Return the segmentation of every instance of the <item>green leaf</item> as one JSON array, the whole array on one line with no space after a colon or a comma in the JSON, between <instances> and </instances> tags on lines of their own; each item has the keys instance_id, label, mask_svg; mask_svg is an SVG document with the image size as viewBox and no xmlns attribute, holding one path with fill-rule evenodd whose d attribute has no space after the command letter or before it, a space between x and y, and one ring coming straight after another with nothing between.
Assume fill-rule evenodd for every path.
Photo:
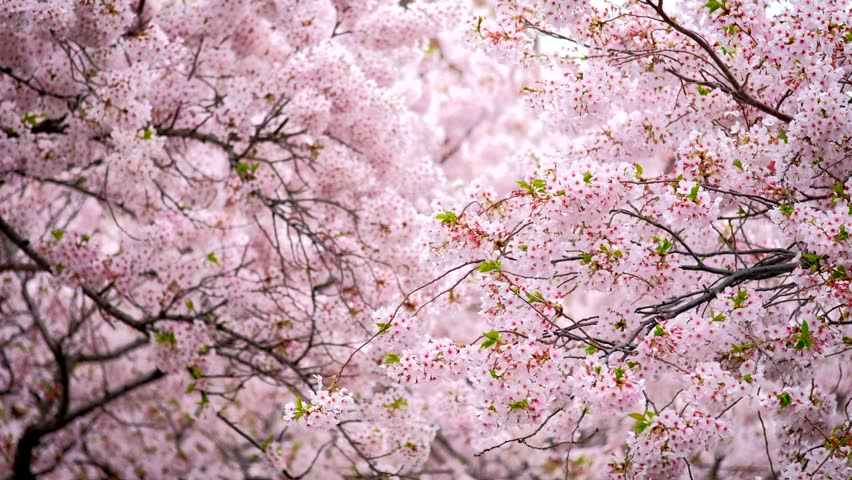
<instances>
[{"instance_id":1,"label":"green leaf","mask_svg":"<svg viewBox=\"0 0 852 480\"><path fill-rule=\"evenodd\" d=\"M191 311L194 311L194 304L192 300L187 300L185 303L186 308Z\"/></svg>"},{"instance_id":2,"label":"green leaf","mask_svg":"<svg viewBox=\"0 0 852 480\"><path fill-rule=\"evenodd\" d=\"M612 249L604 245L600 245L599 249L606 254L608 259L616 259L622 258L623 254L620 250L616 249Z\"/></svg>"},{"instance_id":3,"label":"green leaf","mask_svg":"<svg viewBox=\"0 0 852 480\"><path fill-rule=\"evenodd\" d=\"M726 34L730 36L734 35L740 31L741 31L739 27L735 24L731 24L733 25L727 25L723 26L723 30Z\"/></svg>"},{"instance_id":4,"label":"green leaf","mask_svg":"<svg viewBox=\"0 0 852 480\"><path fill-rule=\"evenodd\" d=\"M593 174L589 171L584 172L583 181L585 183L591 183L592 178L593 180Z\"/></svg>"},{"instance_id":5,"label":"green leaf","mask_svg":"<svg viewBox=\"0 0 852 480\"><path fill-rule=\"evenodd\" d=\"M790 204L783 204L778 207L780 212L784 215L788 217L791 216L794 211L794 207Z\"/></svg>"},{"instance_id":6,"label":"green leaf","mask_svg":"<svg viewBox=\"0 0 852 480\"><path fill-rule=\"evenodd\" d=\"M844 266L840 265L831 270L831 279L836 280L844 280L849 278L848 274Z\"/></svg>"},{"instance_id":7,"label":"green leaf","mask_svg":"<svg viewBox=\"0 0 852 480\"><path fill-rule=\"evenodd\" d=\"M375 324L379 327L379 332L378 330L377 334L381 334L387 331L391 328L392 324L392 322L382 323L383 322L379 322Z\"/></svg>"},{"instance_id":8,"label":"green leaf","mask_svg":"<svg viewBox=\"0 0 852 480\"><path fill-rule=\"evenodd\" d=\"M56 229L51 232L52 237L57 241L61 241L65 234L65 231L61 229Z\"/></svg>"},{"instance_id":9,"label":"green leaf","mask_svg":"<svg viewBox=\"0 0 852 480\"><path fill-rule=\"evenodd\" d=\"M153 136L154 131L148 128L146 128L142 130L140 136L139 134L139 138L146 141L150 140Z\"/></svg>"},{"instance_id":10,"label":"green leaf","mask_svg":"<svg viewBox=\"0 0 852 480\"><path fill-rule=\"evenodd\" d=\"M515 181L519 186L530 194L541 193L541 194L545 193L546 182L541 179L533 179L531 185L523 180Z\"/></svg>"},{"instance_id":11,"label":"green leaf","mask_svg":"<svg viewBox=\"0 0 852 480\"><path fill-rule=\"evenodd\" d=\"M634 163L634 166L636 170L635 176L637 179L641 179L643 173L643 169L641 165L638 163Z\"/></svg>"},{"instance_id":12,"label":"green leaf","mask_svg":"<svg viewBox=\"0 0 852 480\"><path fill-rule=\"evenodd\" d=\"M254 178L254 175L260 167L260 163L254 163L250 165L241 161L236 164L236 169L240 177L245 180Z\"/></svg>"},{"instance_id":13,"label":"green leaf","mask_svg":"<svg viewBox=\"0 0 852 480\"><path fill-rule=\"evenodd\" d=\"M723 9L721 10L726 11L725 6L725 0L709 0L704 6L709 9L709 14L712 14L718 10Z\"/></svg>"},{"instance_id":14,"label":"green leaf","mask_svg":"<svg viewBox=\"0 0 852 480\"><path fill-rule=\"evenodd\" d=\"M788 143L788 138L787 134L783 130L779 130L778 137L778 138L782 140L785 144Z\"/></svg>"},{"instance_id":15,"label":"green leaf","mask_svg":"<svg viewBox=\"0 0 852 480\"><path fill-rule=\"evenodd\" d=\"M655 242L658 244L655 248L655 252L661 255L665 255L674 245L668 238L661 239L657 237L654 237Z\"/></svg>"},{"instance_id":16,"label":"green leaf","mask_svg":"<svg viewBox=\"0 0 852 480\"><path fill-rule=\"evenodd\" d=\"M487 332L483 333L482 335L485 339L480 346L481 349L485 349L490 347L496 344L501 341L499 335L499 331L494 330Z\"/></svg>"},{"instance_id":17,"label":"green leaf","mask_svg":"<svg viewBox=\"0 0 852 480\"><path fill-rule=\"evenodd\" d=\"M199 368L195 365L191 365L187 367L187 369L194 380L200 379L202 376L202 374Z\"/></svg>"},{"instance_id":18,"label":"green leaf","mask_svg":"<svg viewBox=\"0 0 852 480\"><path fill-rule=\"evenodd\" d=\"M192 393L196 388L196 384L193 382L188 385L186 390L185 391L186 394Z\"/></svg>"},{"instance_id":19,"label":"green leaf","mask_svg":"<svg viewBox=\"0 0 852 480\"><path fill-rule=\"evenodd\" d=\"M813 339L807 321L803 319L799 332L794 338L798 340L794 346L794 350L802 350L807 348L811 348L813 344Z\"/></svg>"},{"instance_id":20,"label":"green leaf","mask_svg":"<svg viewBox=\"0 0 852 480\"><path fill-rule=\"evenodd\" d=\"M39 125L48 118L46 114L33 114L28 112L24 114L23 122L28 123L31 127L35 127Z\"/></svg>"},{"instance_id":21,"label":"green leaf","mask_svg":"<svg viewBox=\"0 0 852 480\"><path fill-rule=\"evenodd\" d=\"M726 316L722 313L721 312L717 313L712 309L710 310L711 320L715 322L720 322L724 320L725 320Z\"/></svg>"},{"instance_id":22,"label":"green leaf","mask_svg":"<svg viewBox=\"0 0 852 480\"><path fill-rule=\"evenodd\" d=\"M302 416L309 413L310 404L304 404L299 396L297 396L296 401L296 407L294 411L294 420L298 421Z\"/></svg>"},{"instance_id":23,"label":"green leaf","mask_svg":"<svg viewBox=\"0 0 852 480\"><path fill-rule=\"evenodd\" d=\"M737 294L728 298L733 302L733 308L740 308L745 302L748 298L748 291L744 289L738 289Z\"/></svg>"},{"instance_id":24,"label":"green leaf","mask_svg":"<svg viewBox=\"0 0 852 480\"><path fill-rule=\"evenodd\" d=\"M527 410L530 408L529 407L527 399L523 399L523 400L515 402L512 402L508 404L510 411L521 410Z\"/></svg>"},{"instance_id":25,"label":"green leaf","mask_svg":"<svg viewBox=\"0 0 852 480\"><path fill-rule=\"evenodd\" d=\"M155 332L155 339L157 343L162 344L167 343L176 344L176 338L173 332L169 331L163 332Z\"/></svg>"},{"instance_id":26,"label":"green leaf","mask_svg":"<svg viewBox=\"0 0 852 480\"><path fill-rule=\"evenodd\" d=\"M395 363L399 363L401 360L399 356L393 353L386 353L385 355L385 359L382 363L386 365L394 364Z\"/></svg>"},{"instance_id":27,"label":"green leaf","mask_svg":"<svg viewBox=\"0 0 852 480\"><path fill-rule=\"evenodd\" d=\"M522 252L526 252L528 249L528 245L524 244L520 244L518 247Z\"/></svg>"},{"instance_id":28,"label":"green leaf","mask_svg":"<svg viewBox=\"0 0 852 480\"><path fill-rule=\"evenodd\" d=\"M834 236L834 240L838 242L843 242L849 239L849 235L845 227L845 225L841 225L838 234Z\"/></svg>"},{"instance_id":29,"label":"green leaf","mask_svg":"<svg viewBox=\"0 0 852 480\"><path fill-rule=\"evenodd\" d=\"M527 301L532 304L533 303L543 303L543 304L547 303L543 296L540 292L531 293L527 292L526 294L527 298Z\"/></svg>"},{"instance_id":30,"label":"green leaf","mask_svg":"<svg viewBox=\"0 0 852 480\"><path fill-rule=\"evenodd\" d=\"M657 324L654 329L654 336L665 336L666 334L665 330L658 324Z\"/></svg>"},{"instance_id":31,"label":"green leaf","mask_svg":"<svg viewBox=\"0 0 852 480\"><path fill-rule=\"evenodd\" d=\"M810 253L803 253L801 259L800 264L807 269L816 271L819 267L819 262L825 257L822 255Z\"/></svg>"},{"instance_id":32,"label":"green leaf","mask_svg":"<svg viewBox=\"0 0 852 480\"><path fill-rule=\"evenodd\" d=\"M384 407L390 410L396 410L400 408L408 405L407 401L402 397L398 397L392 402L384 405Z\"/></svg>"},{"instance_id":33,"label":"green leaf","mask_svg":"<svg viewBox=\"0 0 852 480\"><path fill-rule=\"evenodd\" d=\"M501 272L501 264L500 260L494 260L492 261L485 261L478 267L478 271L484 273L494 271Z\"/></svg>"},{"instance_id":34,"label":"green leaf","mask_svg":"<svg viewBox=\"0 0 852 480\"><path fill-rule=\"evenodd\" d=\"M581 264L588 265L586 264L591 264L593 258L591 254L589 253L581 252L580 254L581 260Z\"/></svg>"},{"instance_id":35,"label":"green leaf","mask_svg":"<svg viewBox=\"0 0 852 480\"><path fill-rule=\"evenodd\" d=\"M704 88L703 86L699 85L697 85L697 90L699 94L699 95L704 96L708 95L712 90L708 88Z\"/></svg>"},{"instance_id":36,"label":"green leaf","mask_svg":"<svg viewBox=\"0 0 852 480\"><path fill-rule=\"evenodd\" d=\"M625 373L625 370L619 367L614 369L614 374L616 379L622 379Z\"/></svg>"},{"instance_id":37,"label":"green leaf","mask_svg":"<svg viewBox=\"0 0 852 480\"><path fill-rule=\"evenodd\" d=\"M494 369L490 369L489 372L490 376L495 379L500 379L502 375L498 375Z\"/></svg>"},{"instance_id":38,"label":"green leaf","mask_svg":"<svg viewBox=\"0 0 852 480\"><path fill-rule=\"evenodd\" d=\"M215 254L215 252L211 252L207 255L206 259L211 262L217 265L217 266L220 265L219 261Z\"/></svg>"},{"instance_id":39,"label":"green leaf","mask_svg":"<svg viewBox=\"0 0 852 480\"><path fill-rule=\"evenodd\" d=\"M783 409L791 405L792 403L792 399L789 393L787 392L781 392L783 393L777 395L777 397L780 403L781 409Z\"/></svg>"},{"instance_id":40,"label":"green leaf","mask_svg":"<svg viewBox=\"0 0 852 480\"><path fill-rule=\"evenodd\" d=\"M647 411L643 413L629 413L628 417L636 420L636 424L634 425L633 430L638 436L647 429L651 425L654 414L652 411Z\"/></svg>"},{"instance_id":41,"label":"green leaf","mask_svg":"<svg viewBox=\"0 0 852 480\"><path fill-rule=\"evenodd\" d=\"M690 191L686 196L686 198L695 202L699 201L698 200L698 195L700 188L700 186L696 184L692 187Z\"/></svg>"},{"instance_id":42,"label":"green leaf","mask_svg":"<svg viewBox=\"0 0 852 480\"><path fill-rule=\"evenodd\" d=\"M456 226L458 223L458 219L455 213L450 211L445 211L435 216L435 218L441 221L441 224L445 225Z\"/></svg>"},{"instance_id":43,"label":"green leaf","mask_svg":"<svg viewBox=\"0 0 852 480\"><path fill-rule=\"evenodd\" d=\"M735 159L733 162L733 165L742 171L744 171L744 169L743 165L739 159Z\"/></svg>"}]
</instances>

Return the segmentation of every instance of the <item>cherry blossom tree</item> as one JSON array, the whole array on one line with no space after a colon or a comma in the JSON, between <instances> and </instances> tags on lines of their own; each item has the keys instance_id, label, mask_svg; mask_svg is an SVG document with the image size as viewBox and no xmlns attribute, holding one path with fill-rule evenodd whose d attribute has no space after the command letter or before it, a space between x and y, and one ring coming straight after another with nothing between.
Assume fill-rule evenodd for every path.
<instances>
[{"instance_id":1,"label":"cherry blossom tree","mask_svg":"<svg viewBox=\"0 0 852 480\"><path fill-rule=\"evenodd\" d=\"M478 333L463 332L449 337L465 345L437 370L433 339L398 345L400 363L387 366L388 374L402 383L448 382L468 395L453 408L477 416L470 454L494 457L511 445L521 445L512 461L485 466L486 477L521 475L505 470L514 464L538 478L850 478L850 365L850 261L852 146L852 26L847 24L852 8L848 2L768 2L750 1L670 2L647 0L621 2L497 2L495 14L470 20L470 42L504 61L530 69L547 69L547 75L522 87L522 95L547 123L573 140L567 148L515 152L536 162L507 195L498 195L487 183L471 183L463 199L438 202L432 232L423 239L431 258L465 286L464 295L482 295ZM463 377L465 388L450 382Z\"/></svg>"},{"instance_id":2,"label":"cherry blossom tree","mask_svg":"<svg viewBox=\"0 0 852 480\"><path fill-rule=\"evenodd\" d=\"M4 2L0 8L0 239L0 425L0 477L25 478L316 478L350 470L365 475L392 470L414 475L424 472L435 427L420 415L401 415L383 404L405 405L367 371L339 372L349 355L376 331L373 311L398 299L434 273L430 265L420 264L416 235L420 215L430 213L429 199L446 183L439 165L460 140L443 133L441 107L433 107L423 85L446 68L435 33L462 21L454 2L242 1L174 2L60 1ZM297 415L311 427L333 430L302 434L282 420L286 401L299 397ZM379 463L372 451L390 449Z\"/></svg>"},{"instance_id":3,"label":"cherry blossom tree","mask_svg":"<svg viewBox=\"0 0 852 480\"><path fill-rule=\"evenodd\" d=\"M24 0L0 5L0 425L0 476L12 478L689 478L844 479L852 476L852 383L849 379L852 193L852 6L843 1L482 1L214 0L195 2Z\"/></svg>"}]
</instances>

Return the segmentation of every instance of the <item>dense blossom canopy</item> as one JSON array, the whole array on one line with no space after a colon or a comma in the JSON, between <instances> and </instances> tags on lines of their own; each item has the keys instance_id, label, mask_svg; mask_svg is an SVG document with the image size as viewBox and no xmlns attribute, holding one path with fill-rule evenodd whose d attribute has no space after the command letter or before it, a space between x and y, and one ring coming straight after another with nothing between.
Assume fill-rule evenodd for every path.
<instances>
[{"instance_id":1,"label":"dense blossom canopy","mask_svg":"<svg viewBox=\"0 0 852 480\"><path fill-rule=\"evenodd\" d=\"M0 11L0 478L219 478L852 479L852 239L852 6L847 0L559 0L555 1L239 0L6 0Z\"/></svg>"}]
</instances>

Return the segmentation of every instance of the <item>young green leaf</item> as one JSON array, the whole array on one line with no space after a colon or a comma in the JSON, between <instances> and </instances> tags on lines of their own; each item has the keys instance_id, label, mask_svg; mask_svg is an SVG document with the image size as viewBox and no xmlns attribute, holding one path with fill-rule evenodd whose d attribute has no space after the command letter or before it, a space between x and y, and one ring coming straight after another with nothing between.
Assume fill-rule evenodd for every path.
<instances>
[{"instance_id":1,"label":"young green leaf","mask_svg":"<svg viewBox=\"0 0 852 480\"><path fill-rule=\"evenodd\" d=\"M686 196L686 198L693 201L693 202L697 202L698 200L698 194L700 189L700 185L694 185Z\"/></svg>"},{"instance_id":2,"label":"young green leaf","mask_svg":"<svg viewBox=\"0 0 852 480\"><path fill-rule=\"evenodd\" d=\"M385 359L382 363L386 365L395 364L393 363L398 363L402 360L400 358L397 354L391 353L386 353L385 355Z\"/></svg>"},{"instance_id":3,"label":"young green leaf","mask_svg":"<svg viewBox=\"0 0 852 480\"><path fill-rule=\"evenodd\" d=\"M458 219L455 213L450 211L445 211L435 216L436 219L440 220L442 225L446 225L455 226L458 224Z\"/></svg>"},{"instance_id":4,"label":"young green leaf","mask_svg":"<svg viewBox=\"0 0 852 480\"><path fill-rule=\"evenodd\" d=\"M206 259L211 262L218 266L220 264L215 252L211 252L207 255Z\"/></svg>"},{"instance_id":5,"label":"young green leaf","mask_svg":"<svg viewBox=\"0 0 852 480\"><path fill-rule=\"evenodd\" d=\"M725 11L726 4L725 0L710 0L704 5L708 10L711 15L718 10L723 9L721 10Z\"/></svg>"},{"instance_id":6,"label":"young green leaf","mask_svg":"<svg viewBox=\"0 0 852 480\"><path fill-rule=\"evenodd\" d=\"M400 408L408 405L407 401L402 397L398 397L392 402L384 405L384 407L388 409L389 410L396 410Z\"/></svg>"},{"instance_id":7,"label":"young green leaf","mask_svg":"<svg viewBox=\"0 0 852 480\"><path fill-rule=\"evenodd\" d=\"M501 270L501 264L500 260L494 260L492 261L486 261L482 262L478 268L479 272L485 273L493 271L500 272Z\"/></svg>"},{"instance_id":8,"label":"young green leaf","mask_svg":"<svg viewBox=\"0 0 852 480\"><path fill-rule=\"evenodd\" d=\"M788 407L792 404L792 399L791 395L787 392L782 392L776 396L779 401L781 409Z\"/></svg>"},{"instance_id":9,"label":"young green leaf","mask_svg":"<svg viewBox=\"0 0 852 480\"><path fill-rule=\"evenodd\" d=\"M834 236L834 240L838 242L844 242L849 239L849 234L846 229L845 225L841 225L839 229L839 233Z\"/></svg>"},{"instance_id":10,"label":"young green leaf","mask_svg":"<svg viewBox=\"0 0 852 480\"><path fill-rule=\"evenodd\" d=\"M532 304L537 303L541 303L545 304L547 303L543 296L540 292L530 293L528 292L526 293L527 301Z\"/></svg>"},{"instance_id":11,"label":"young green leaf","mask_svg":"<svg viewBox=\"0 0 852 480\"><path fill-rule=\"evenodd\" d=\"M480 346L481 349L486 349L500 342L499 332L494 330L486 332L482 335L485 339Z\"/></svg>"}]
</instances>

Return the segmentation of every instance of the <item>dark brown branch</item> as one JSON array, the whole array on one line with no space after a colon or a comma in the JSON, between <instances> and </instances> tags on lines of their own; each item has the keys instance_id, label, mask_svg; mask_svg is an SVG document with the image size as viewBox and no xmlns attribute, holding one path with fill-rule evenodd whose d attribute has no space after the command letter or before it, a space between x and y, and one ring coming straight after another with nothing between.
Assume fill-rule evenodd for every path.
<instances>
[{"instance_id":1,"label":"dark brown branch","mask_svg":"<svg viewBox=\"0 0 852 480\"><path fill-rule=\"evenodd\" d=\"M103 311L107 313L112 317L141 332L147 333L145 327L146 323L135 319L128 314L119 309L104 299L97 291L86 285L81 285L80 287L88 298L94 301L97 306ZM49 261L32 247L30 241L23 238L0 216L0 232L4 235L23 252L46 272L53 274L53 269Z\"/></svg>"},{"instance_id":2,"label":"dark brown branch","mask_svg":"<svg viewBox=\"0 0 852 480\"><path fill-rule=\"evenodd\" d=\"M682 26L666 14L662 7L662 2L656 4L651 1L645 1L644 3L652 8L660 17L665 23L694 42L709 55L715 65L730 84L731 96L736 100L756 108L761 111L788 123L794 120L792 116L785 114L774 108L758 100L746 92L744 85L739 82L725 63L703 37L697 33Z\"/></svg>"},{"instance_id":3,"label":"dark brown branch","mask_svg":"<svg viewBox=\"0 0 852 480\"><path fill-rule=\"evenodd\" d=\"M19 440L15 451L13 471L13 479L18 480L35 480L36 477L32 470L32 460L34 451L40 443L42 438L63 428L74 421L139 388L149 384L165 376L165 373L157 369L147 374L117 388L109 391L103 396L71 410L64 415L55 418L47 424L31 426L27 428Z\"/></svg>"}]
</instances>

